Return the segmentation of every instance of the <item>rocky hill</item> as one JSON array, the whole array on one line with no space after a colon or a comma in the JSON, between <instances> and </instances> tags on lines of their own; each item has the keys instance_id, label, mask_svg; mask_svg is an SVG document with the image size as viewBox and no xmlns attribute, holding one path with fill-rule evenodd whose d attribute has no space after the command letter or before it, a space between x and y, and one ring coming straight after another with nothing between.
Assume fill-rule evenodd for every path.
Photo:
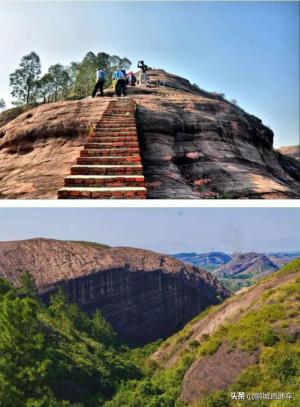
<instances>
[{"instance_id":1,"label":"rocky hill","mask_svg":"<svg viewBox=\"0 0 300 407\"><path fill-rule=\"evenodd\" d=\"M0 243L0 276L10 281L17 287L20 283L20 277L25 270L33 276L41 298L47 303L51 293L60 286L64 288L70 301L76 303L90 315L99 308L105 317L123 340L141 344L165 337L175 332L201 311L213 304L217 304L230 294L212 275L198 268L186 265L168 256L140 249L126 248L100 248L84 243L69 242L46 239L34 239L21 241Z\"/></svg>"},{"instance_id":2,"label":"rocky hill","mask_svg":"<svg viewBox=\"0 0 300 407\"><path fill-rule=\"evenodd\" d=\"M159 70L149 71L149 86L129 88L128 97L133 99L137 104L136 121L148 198L300 198L300 163L292 157L287 157L273 149L273 132L262 124L261 120L247 113L237 106L225 100L222 95L206 92L190 84L188 80ZM71 166L79 155L86 138L101 117L112 97L109 89L104 98L89 98L79 101L67 101L41 105L4 124L0 122L0 198L56 198L58 190L63 187L65 175L69 175Z\"/></svg>"},{"instance_id":3,"label":"rocky hill","mask_svg":"<svg viewBox=\"0 0 300 407\"><path fill-rule=\"evenodd\" d=\"M214 274L219 277L228 277L240 275L258 277L278 270L280 268L270 260L265 254L260 253L248 252L250 253L234 254L231 261L215 270Z\"/></svg>"}]
</instances>

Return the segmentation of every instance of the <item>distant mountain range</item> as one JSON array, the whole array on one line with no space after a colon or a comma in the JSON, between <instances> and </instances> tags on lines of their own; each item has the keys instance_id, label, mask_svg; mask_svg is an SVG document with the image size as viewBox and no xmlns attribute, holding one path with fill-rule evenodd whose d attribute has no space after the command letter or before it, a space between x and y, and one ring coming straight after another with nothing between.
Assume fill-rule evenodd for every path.
<instances>
[{"instance_id":1,"label":"distant mountain range","mask_svg":"<svg viewBox=\"0 0 300 407\"><path fill-rule=\"evenodd\" d=\"M183 262L194 265L200 267L211 269L215 269L215 268L228 263L233 258L227 254L220 252L210 252L208 253L179 253L172 256Z\"/></svg>"},{"instance_id":2,"label":"distant mountain range","mask_svg":"<svg viewBox=\"0 0 300 407\"><path fill-rule=\"evenodd\" d=\"M251 285L257 280L268 274L278 270L283 266L295 258L300 257L300 251L295 251L291 252L281 252L259 253L253 252L228 254L220 252L200 253L179 253L172 256L186 263L203 268L209 271L222 282L222 284L234 291L236 291L243 287Z\"/></svg>"}]
</instances>

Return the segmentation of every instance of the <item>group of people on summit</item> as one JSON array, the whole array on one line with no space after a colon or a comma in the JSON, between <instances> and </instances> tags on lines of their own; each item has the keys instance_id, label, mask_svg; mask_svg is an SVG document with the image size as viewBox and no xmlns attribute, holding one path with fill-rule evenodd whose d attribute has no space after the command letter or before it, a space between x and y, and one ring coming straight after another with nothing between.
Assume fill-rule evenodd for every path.
<instances>
[{"instance_id":1,"label":"group of people on summit","mask_svg":"<svg viewBox=\"0 0 300 407\"><path fill-rule=\"evenodd\" d=\"M127 91L126 89L127 85L131 86L135 86L137 84L142 84L147 85L147 80L146 73L149 68L143 61L138 61L138 66L141 70L139 74L137 79L136 75L131 71L126 74L126 70L118 69L114 72L112 78L116 96L121 97L122 95L125 96ZM104 96L104 85L107 78L107 74L105 70L99 68L96 72L96 83L92 94L92 98L96 96L97 91L99 91L101 96Z\"/></svg>"}]
</instances>

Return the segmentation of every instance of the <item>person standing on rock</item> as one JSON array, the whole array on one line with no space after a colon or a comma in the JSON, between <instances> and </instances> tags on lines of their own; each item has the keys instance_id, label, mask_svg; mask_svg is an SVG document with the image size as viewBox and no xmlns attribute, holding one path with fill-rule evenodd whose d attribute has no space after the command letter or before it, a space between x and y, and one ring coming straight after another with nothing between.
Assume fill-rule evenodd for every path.
<instances>
[{"instance_id":1,"label":"person standing on rock","mask_svg":"<svg viewBox=\"0 0 300 407\"><path fill-rule=\"evenodd\" d=\"M115 89L116 96L120 97L121 95L126 96L126 71L125 74L122 70L118 69L120 70L116 70L113 75L113 82Z\"/></svg>"},{"instance_id":2,"label":"person standing on rock","mask_svg":"<svg viewBox=\"0 0 300 407\"><path fill-rule=\"evenodd\" d=\"M101 97L102 96L104 96L103 90L105 81L106 81L106 71L102 69L98 68L96 72L96 82L92 95L92 97L95 97L96 94L98 89L99 89Z\"/></svg>"},{"instance_id":3,"label":"person standing on rock","mask_svg":"<svg viewBox=\"0 0 300 407\"><path fill-rule=\"evenodd\" d=\"M146 87L147 83L147 78L146 73L149 68L148 67L144 62L143 60L139 61L138 62L138 68L140 68L142 72L140 73L139 80L139 85L144 84Z\"/></svg>"}]
</instances>

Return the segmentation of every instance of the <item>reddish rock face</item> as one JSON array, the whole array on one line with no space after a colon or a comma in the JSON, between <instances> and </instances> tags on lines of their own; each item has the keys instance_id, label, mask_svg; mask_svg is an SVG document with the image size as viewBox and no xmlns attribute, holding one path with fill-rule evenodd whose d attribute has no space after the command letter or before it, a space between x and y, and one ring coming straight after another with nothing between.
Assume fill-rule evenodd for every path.
<instances>
[{"instance_id":1,"label":"reddish rock face","mask_svg":"<svg viewBox=\"0 0 300 407\"><path fill-rule=\"evenodd\" d=\"M109 102L101 98L96 100L70 101L45 104L22 114L14 120L0 127L0 199L13 198L36 199L56 199L58 190L64 185L64 177L69 174L72 165L79 154L93 124L98 121Z\"/></svg>"},{"instance_id":2,"label":"reddish rock face","mask_svg":"<svg viewBox=\"0 0 300 407\"><path fill-rule=\"evenodd\" d=\"M273 132L262 124L261 120L247 113L237 106L223 99L220 95L206 92L190 84L187 80L160 70L148 71L148 87L130 87L127 96L135 100L137 106L136 119L144 173L148 198L179 198L183 199L218 198L300 198L300 162L292 157L285 156L273 150ZM51 198L56 199L58 190L63 187L64 177L70 173L70 169L87 139L90 129L98 123L110 100L111 91L106 91L108 97L61 102L43 105L23 114L0 128L0 198ZM204 184L200 181L209 179L209 183Z\"/></svg>"},{"instance_id":3,"label":"reddish rock face","mask_svg":"<svg viewBox=\"0 0 300 407\"><path fill-rule=\"evenodd\" d=\"M47 302L51 293L59 286L64 287L71 302L75 302L87 313L91 314L99 308L123 340L139 344L150 342L168 336L184 326L191 319L208 306L217 303L230 295L208 272L185 264L168 256L140 249L124 248L99 249L80 244L46 239L35 239L23 241L0 243L0 276L10 280L17 287L22 270L27 271L34 277L42 299Z\"/></svg>"},{"instance_id":4,"label":"reddish rock face","mask_svg":"<svg viewBox=\"0 0 300 407\"><path fill-rule=\"evenodd\" d=\"M273 132L262 124L261 120L247 113L237 106L225 100L219 95L206 92L198 89L182 78L159 71L150 71L148 75L151 87L148 93L134 96L137 106L137 119L147 191L149 198L238 198L296 198L300 196L300 164L292 158L288 160L273 150ZM210 184L201 185L201 180L210 179ZM160 185L155 185L156 181L160 181Z\"/></svg>"}]
</instances>

